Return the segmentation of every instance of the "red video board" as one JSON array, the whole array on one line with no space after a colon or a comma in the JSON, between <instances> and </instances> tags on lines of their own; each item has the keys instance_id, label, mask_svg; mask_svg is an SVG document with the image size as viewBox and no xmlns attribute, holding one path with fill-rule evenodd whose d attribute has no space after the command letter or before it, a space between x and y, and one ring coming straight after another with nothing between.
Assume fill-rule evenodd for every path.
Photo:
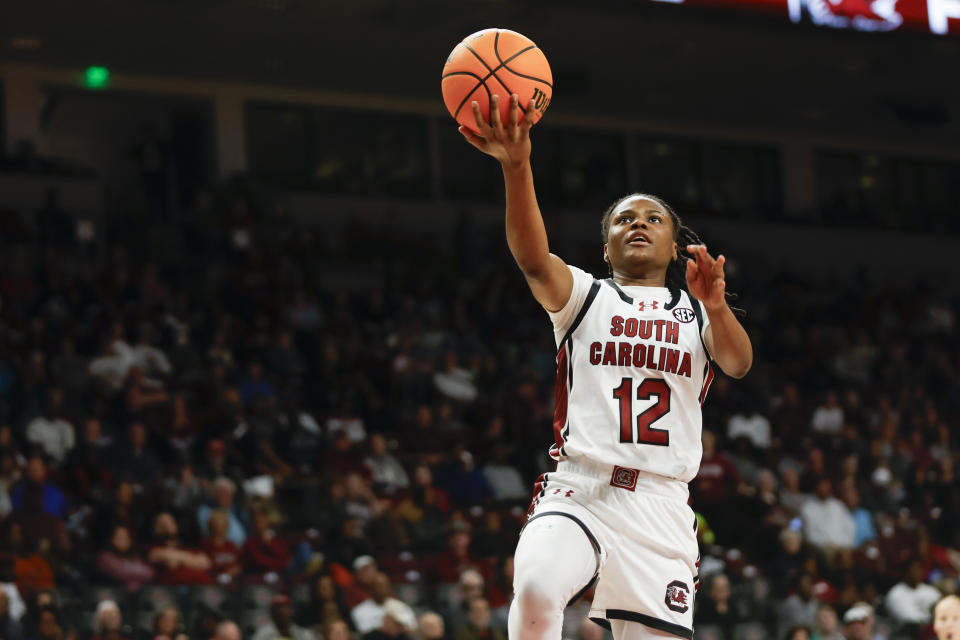
<instances>
[{"instance_id":1,"label":"red video board","mask_svg":"<svg viewBox=\"0 0 960 640\"><path fill-rule=\"evenodd\" d=\"M960 35L960 0L656 0L660 2L706 7L733 6L751 10L783 15L795 23L810 23L821 26L879 32L901 30L924 31L939 35Z\"/></svg>"}]
</instances>

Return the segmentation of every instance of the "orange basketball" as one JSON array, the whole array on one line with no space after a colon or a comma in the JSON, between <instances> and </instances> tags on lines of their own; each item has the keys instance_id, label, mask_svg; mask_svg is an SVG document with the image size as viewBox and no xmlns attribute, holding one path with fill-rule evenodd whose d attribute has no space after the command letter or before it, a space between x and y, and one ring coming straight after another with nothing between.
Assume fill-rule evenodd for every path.
<instances>
[{"instance_id":1,"label":"orange basketball","mask_svg":"<svg viewBox=\"0 0 960 640\"><path fill-rule=\"evenodd\" d=\"M448 57L443 69L441 85L444 101L448 110L459 123L476 132L477 127L471 104L474 100L478 102L485 121L489 122L491 96L495 94L499 96L501 122L507 124L509 120L510 96L514 93L518 94L522 117L529 117L534 124L538 121L549 106L552 94L552 74L545 55L529 38L511 30L491 28L479 31L467 37L455 47Z\"/></svg>"}]
</instances>

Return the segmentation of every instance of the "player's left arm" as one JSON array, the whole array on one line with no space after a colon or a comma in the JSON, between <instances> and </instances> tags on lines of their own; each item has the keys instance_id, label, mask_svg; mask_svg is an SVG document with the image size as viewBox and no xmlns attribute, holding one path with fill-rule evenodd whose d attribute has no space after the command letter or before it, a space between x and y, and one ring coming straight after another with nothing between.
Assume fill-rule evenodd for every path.
<instances>
[{"instance_id":1,"label":"player's left arm","mask_svg":"<svg viewBox=\"0 0 960 640\"><path fill-rule=\"evenodd\" d=\"M705 245L689 245L686 250L693 256L687 263L686 279L689 292L703 304L710 321L704 333L704 341L709 354L726 374L737 379L745 376L752 366L753 356L752 346L748 335L727 304L725 296L725 286L724 269L725 258L722 254L715 260L709 253Z\"/></svg>"}]
</instances>

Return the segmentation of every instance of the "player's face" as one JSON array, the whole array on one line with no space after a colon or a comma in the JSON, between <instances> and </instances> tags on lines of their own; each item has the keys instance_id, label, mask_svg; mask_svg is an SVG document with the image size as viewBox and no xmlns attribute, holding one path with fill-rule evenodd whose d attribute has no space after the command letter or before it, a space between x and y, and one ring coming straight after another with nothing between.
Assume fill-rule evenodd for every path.
<instances>
[{"instance_id":1,"label":"player's face","mask_svg":"<svg viewBox=\"0 0 960 640\"><path fill-rule=\"evenodd\" d=\"M611 215L607 241L604 247L605 258L610 264L615 272L630 274L638 270L647 271L652 267L665 269L677 254L677 246L674 237L674 225L671 216L657 202L641 197L634 197L623 201L615 209Z\"/></svg>"},{"instance_id":2,"label":"player's face","mask_svg":"<svg viewBox=\"0 0 960 640\"><path fill-rule=\"evenodd\" d=\"M960 640L960 600L951 598L941 603L935 610L934 625L934 630L937 636L938 640Z\"/></svg>"}]
</instances>

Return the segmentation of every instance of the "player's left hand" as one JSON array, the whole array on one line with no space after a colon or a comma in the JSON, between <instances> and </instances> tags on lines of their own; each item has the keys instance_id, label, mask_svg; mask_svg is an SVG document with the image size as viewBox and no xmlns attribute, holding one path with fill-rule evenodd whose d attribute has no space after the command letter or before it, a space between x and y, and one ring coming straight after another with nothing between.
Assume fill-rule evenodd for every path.
<instances>
[{"instance_id":1,"label":"player's left hand","mask_svg":"<svg viewBox=\"0 0 960 640\"><path fill-rule=\"evenodd\" d=\"M687 245L686 250L693 257L687 261L686 274L687 287L690 293L701 302L709 310L726 306L724 269L725 257L721 254L716 260L709 254L706 245Z\"/></svg>"}]
</instances>

